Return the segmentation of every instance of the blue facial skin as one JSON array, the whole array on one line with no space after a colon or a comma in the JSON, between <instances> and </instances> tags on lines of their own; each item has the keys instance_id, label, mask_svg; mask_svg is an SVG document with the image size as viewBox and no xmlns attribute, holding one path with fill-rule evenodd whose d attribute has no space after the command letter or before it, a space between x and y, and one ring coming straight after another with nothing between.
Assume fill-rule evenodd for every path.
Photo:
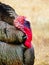
<instances>
[{"instance_id":1,"label":"blue facial skin","mask_svg":"<svg viewBox=\"0 0 49 65\"><path fill-rule=\"evenodd\" d=\"M29 28L29 30L30 28L31 30L30 25L29 21L25 20L24 25L25 26Z\"/></svg>"}]
</instances>

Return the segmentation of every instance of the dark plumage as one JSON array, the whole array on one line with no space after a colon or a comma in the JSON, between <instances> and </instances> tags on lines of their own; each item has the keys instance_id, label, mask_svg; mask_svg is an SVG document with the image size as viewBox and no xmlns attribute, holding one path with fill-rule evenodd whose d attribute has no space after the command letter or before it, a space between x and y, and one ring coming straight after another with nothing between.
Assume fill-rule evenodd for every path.
<instances>
[{"instance_id":1,"label":"dark plumage","mask_svg":"<svg viewBox=\"0 0 49 65\"><path fill-rule=\"evenodd\" d=\"M13 24L13 20L16 19L14 18L18 16L15 12L15 10L11 7L10 6L0 2L0 20L4 21L10 24Z\"/></svg>"},{"instance_id":2,"label":"dark plumage","mask_svg":"<svg viewBox=\"0 0 49 65\"><path fill-rule=\"evenodd\" d=\"M28 49L22 44L24 43L26 38L24 37L26 36L21 30L17 29L13 26L13 20L16 19L14 18L18 16L13 8L10 6L0 2L0 65L33 65L34 63L34 48L32 47Z\"/></svg>"},{"instance_id":3,"label":"dark plumage","mask_svg":"<svg viewBox=\"0 0 49 65\"><path fill-rule=\"evenodd\" d=\"M25 42L23 41L24 39L23 38L26 35L23 32L19 30L18 29L16 30L16 28L13 26L13 20L15 19L15 17L17 17L18 15L15 13L15 10L11 7L10 6L0 2L0 27L2 27L4 31L6 31L6 35L7 37L6 37L6 40L8 40L9 39L9 41L7 41L8 43L10 40L9 38L11 38L12 37L12 39L11 39L12 41L15 40L14 42L18 41L18 43L22 43L22 42ZM20 38L18 39L17 40L15 39L17 37L17 38ZM19 31L19 33L16 33L17 31ZM20 34L22 32L22 34ZM1 35L2 35L2 34ZM8 37L9 37L9 38ZM8 38L8 39L7 38ZM23 40L22 39L23 39ZM18 40L19 40L19 41ZM21 41L21 42L20 42Z\"/></svg>"}]
</instances>

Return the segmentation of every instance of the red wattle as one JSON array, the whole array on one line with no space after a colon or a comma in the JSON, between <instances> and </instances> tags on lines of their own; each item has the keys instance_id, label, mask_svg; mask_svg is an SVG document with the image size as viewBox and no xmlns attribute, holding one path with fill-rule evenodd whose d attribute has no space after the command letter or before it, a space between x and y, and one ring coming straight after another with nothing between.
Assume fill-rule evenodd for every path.
<instances>
[{"instance_id":1,"label":"red wattle","mask_svg":"<svg viewBox=\"0 0 49 65\"><path fill-rule=\"evenodd\" d=\"M14 21L14 26L18 28L24 32L26 34L27 38L24 44L27 48L31 48L31 43L32 37L32 33L31 29L27 28L29 27L24 26L24 24L25 20L24 22L25 18L24 16L18 16Z\"/></svg>"},{"instance_id":2,"label":"red wattle","mask_svg":"<svg viewBox=\"0 0 49 65\"><path fill-rule=\"evenodd\" d=\"M23 24L26 17L24 16L19 16L15 19L22 24Z\"/></svg>"},{"instance_id":3,"label":"red wattle","mask_svg":"<svg viewBox=\"0 0 49 65\"><path fill-rule=\"evenodd\" d=\"M25 42L24 45L25 47L30 48L31 48L31 43L27 42Z\"/></svg>"}]
</instances>

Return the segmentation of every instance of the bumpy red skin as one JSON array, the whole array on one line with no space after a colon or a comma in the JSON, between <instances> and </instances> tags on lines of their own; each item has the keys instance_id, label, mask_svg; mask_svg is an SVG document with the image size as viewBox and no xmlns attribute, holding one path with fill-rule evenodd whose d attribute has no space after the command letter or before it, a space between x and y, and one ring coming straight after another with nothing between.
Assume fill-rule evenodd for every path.
<instances>
[{"instance_id":1,"label":"bumpy red skin","mask_svg":"<svg viewBox=\"0 0 49 65\"><path fill-rule=\"evenodd\" d=\"M20 29L21 30L26 34L27 38L24 44L27 48L31 48L32 44L31 46L32 34L31 28L30 30L28 27L24 26L24 24L25 20L24 22L25 18L24 16L18 16L14 21L14 25L15 27Z\"/></svg>"}]
</instances>

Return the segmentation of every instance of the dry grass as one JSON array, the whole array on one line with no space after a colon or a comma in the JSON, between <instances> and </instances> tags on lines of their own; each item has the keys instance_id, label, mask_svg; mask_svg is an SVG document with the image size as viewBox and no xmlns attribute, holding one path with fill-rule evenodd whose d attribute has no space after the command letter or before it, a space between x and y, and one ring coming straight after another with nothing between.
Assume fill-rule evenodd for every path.
<instances>
[{"instance_id":1,"label":"dry grass","mask_svg":"<svg viewBox=\"0 0 49 65\"><path fill-rule=\"evenodd\" d=\"M35 50L35 54L36 58L35 61L35 65L49 65L49 0L0 0L1 1L12 6L16 11L19 15L23 15L27 16L30 21L31 21L31 25L33 33L33 42Z\"/></svg>"}]
</instances>

